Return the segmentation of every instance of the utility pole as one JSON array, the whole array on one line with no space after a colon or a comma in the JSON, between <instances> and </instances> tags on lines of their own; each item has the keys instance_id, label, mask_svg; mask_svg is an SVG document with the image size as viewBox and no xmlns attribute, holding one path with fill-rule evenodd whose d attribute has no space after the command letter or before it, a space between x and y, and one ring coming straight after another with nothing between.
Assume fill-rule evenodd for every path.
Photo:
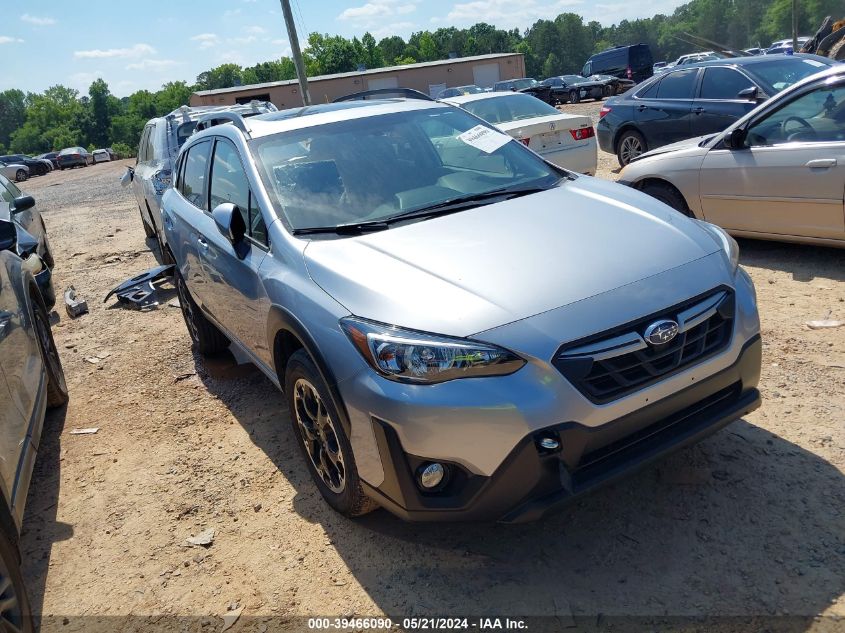
<instances>
[{"instance_id":1,"label":"utility pole","mask_svg":"<svg viewBox=\"0 0 845 633\"><path fill-rule=\"evenodd\" d=\"M797 19L797 0L792 0L792 30L793 46L793 50L797 52L798 50L798 42Z\"/></svg>"},{"instance_id":2,"label":"utility pole","mask_svg":"<svg viewBox=\"0 0 845 633\"><path fill-rule=\"evenodd\" d=\"M292 55L296 70L303 102L306 106L311 105L310 95L308 91L307 78L304 64L299 44L298 38L289 0L280 0L286 26L291 47Z\"/></svg>"}]
</instances>

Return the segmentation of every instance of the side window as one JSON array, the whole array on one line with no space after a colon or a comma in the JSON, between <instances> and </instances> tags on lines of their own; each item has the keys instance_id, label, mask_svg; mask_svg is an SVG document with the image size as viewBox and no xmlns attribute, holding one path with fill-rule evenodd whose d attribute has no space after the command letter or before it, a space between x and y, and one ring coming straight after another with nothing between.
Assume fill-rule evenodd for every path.
<instances>
[{"instance_id":1,"label":"side window","mask_svg":"<svg viewBox=\"0 0 845 633\"><path fill-rule=\"evenodd\" d=\"M190 148L186 157L182 185L180 192L189 202L201 210L207 210L206 197L206 175L211 145L211 141L205 141L195 145Z\"/></svg>"},{"instance_id":2,"label":"side window","mask_svg":"<svg viewBox=\"0 0 845 633\"><path fill-rule=\"evenodd\" d=\"M797 142L845 142L845 85L831 87L825 86L799 96L765 118L756 122L748 129L747 144L751 146L769 146Z\"/></svg>"},{"instance_id":3,"label":"side window","mask_svg":"<svg viewBox=\"0 0 845 633\"><path fill-rule=\"evenodd\" d=\"M698 72L698 68L691 69L674 72L668 74L661 79L657 92L657 98L662 99L692 99L694 94L696 80Z\"/></svg>"},{"instance_id":4,"label":"side window","mask_svg":"<svg viewBox=\"0 0 845 633\"><path fill-rule=\"evenodd\" d=\"M754 85L750 80L740 73L730 68L711 67L705 69L704 76L701 87L699 98L709 100L737 100L740 92Z\"/></svg>"},{"instance_id":5,"label":"side window","mask_svg":"<svg viewBox=\"0 0 845 633\"><path fill-rule=\"evenodd\" d=\"M212 166L210 186L210 209L214 209L218 205L224 203L232 203L237 206L243 218L249 236L263 244L267 243L266 227L259 208L251 193L248 180L240 158L240 154L234 145L227 140L221 139L216 144Z\"/></svg>"},{"instance_id":6,"label":"side window","mask_svg":"<svg viewBox=\"0 0 845 633\"><path fill-rule=\"evenodd\" d=\"M636 97L642 99L656 98L660 81L658 80L645 87L644 89L640 90Z\"/></svg>"},{"instance_id":7,"label":"side window","mask_svg":"<svg viewBox=\"0 0 845 633\"><path fill-rule=\"evenodd\" d=\"M140 139L138 151L137 162L143 162L147 160L146 153L147 143L149 136L150 130L150 126L145 126Z\"/></svg>"},{"instance_id":8,"label":"side window","mask_svg":"<svg viewBox=\"0 0 845 633\"><path fill-rule=\"evenodd\" d=\"M183 168L185 160L185 153L178 158L175 171L176 175L174 179L175 188L180 191L182 190L183 172Z\"/></svg>"},{"instance_id":9,"label":"side window","mask_svg":"<svg viewBox=\"0 0 845 633\"><path fill-rule=\"evenodd\" d=\"M14 197L10 189L9 190L1 180L0 183L0 198L3 202L10 203L13 201Z\"/></svg>"},{"instance_id":10,"label":"side window","mask_svg":"<svg viewBox=\"0 0 845 633\"><path fill-rule=\"evenodd\" d=\"M155 125L154 125L149 128L149 133L147 139L147 145L145 153L146 157L146 160L151 161L156 159L154 143L156 137L157 129Z\"/></svg>"},{"instance_id":11,"label":"side window","mask_svg":"<svg viewBox=\"0 0 845 633\"><path fill-rule=\"evenodd\" d=\"M247 225L250 236L261 244L268 245L268 239L266 226L259 207L255 199L254 195L250 192L249 222Z\"/></svg>"}]
</instances>

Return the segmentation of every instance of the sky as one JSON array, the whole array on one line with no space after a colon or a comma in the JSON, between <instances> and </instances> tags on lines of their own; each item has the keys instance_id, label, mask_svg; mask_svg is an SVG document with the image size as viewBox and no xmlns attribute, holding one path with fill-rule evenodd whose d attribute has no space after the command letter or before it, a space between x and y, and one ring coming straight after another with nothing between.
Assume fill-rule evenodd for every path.
<instances>
[{"instance_id":1,"label":"sky","mask_svg":"<svg viewBox=\"0 0 845 633\"><path fill-rule=\"evenodd\" d=\"M140 89L157 90L167 81L184 80L192 84L200 72L229 61L246 66L291 54L279 0L205 0L198 2L100 0L73 3L66 0L31 0L20 4L5 0L0 23L0 90L15 88L36 93L60 83L85 93L95 78L104 78L114 95L122 97ZM291 0L300 41L304 44L308 33L316 31L352 37L370 31L377 39L396 34L406 39L413 32L451 26L466 27L482 20L499 28L524 30L540 18L552 18L563 12L574 12L608 26L619 21L671 12L685 0L651 0L647 2L621 2L610 0Z\"/></svg>"}]
</instances>

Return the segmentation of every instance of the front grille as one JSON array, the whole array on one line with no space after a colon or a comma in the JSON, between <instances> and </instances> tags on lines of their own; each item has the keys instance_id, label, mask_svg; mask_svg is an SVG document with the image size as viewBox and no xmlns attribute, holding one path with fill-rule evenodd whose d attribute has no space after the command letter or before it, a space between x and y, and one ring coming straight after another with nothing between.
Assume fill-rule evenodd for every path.
<instances>
[{"instance_id":1,"label":"front grille","mask_svg":"<svg viewBox=\"0 0 845 633\"><path fill-rule=\"evenodd\" d=\"M637 391L722 351L730 342L735 309L734 295L730 289L720 289L620 327L562 347L556 354L552 364L584 395L593 402L603 404ZM664 319L674 320L678 325L678 334L670 341L664 344L647 343L644 337L647 329L651 324Z\"/></svg>"}]
</instances>

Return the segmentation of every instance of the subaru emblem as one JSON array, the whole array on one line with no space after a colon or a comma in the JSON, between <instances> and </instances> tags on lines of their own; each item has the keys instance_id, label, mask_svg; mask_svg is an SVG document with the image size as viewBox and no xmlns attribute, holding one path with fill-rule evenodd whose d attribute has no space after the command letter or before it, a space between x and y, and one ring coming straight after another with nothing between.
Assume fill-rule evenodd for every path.
<instances>
[{"instance_id":1,"label":"subaru emblem","mask_svg":"<svg viewBox=\"0 0 845 633\"><path fill-rule=\"evenodd\" d=\"M644 338L648 343L655 346L667 344L675 338L679 331L678 323L672 320L666 319L654 322L645 329Z\"/></svg>"}]
</instances>

